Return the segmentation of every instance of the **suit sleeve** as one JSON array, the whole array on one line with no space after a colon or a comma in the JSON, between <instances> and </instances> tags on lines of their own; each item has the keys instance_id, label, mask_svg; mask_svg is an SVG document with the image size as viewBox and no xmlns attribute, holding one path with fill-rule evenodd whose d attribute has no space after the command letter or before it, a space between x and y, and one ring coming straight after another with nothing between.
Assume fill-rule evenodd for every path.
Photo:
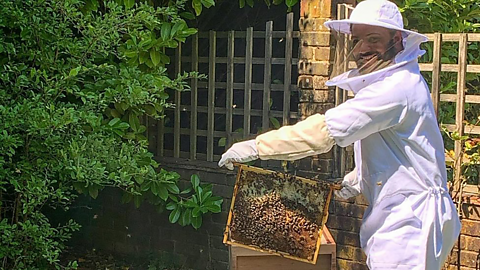
<instances>
[{"instance_id":1,"label":"suit sleeve","mask_svg":"<svg viewBox=\"0 0 480 270\"><path fill-rule=\"evenodd\" d=\"M277 130L270 131L256 137L257 150L258 150L260 159L295 160L317 154L328 152L334 144L334 141L329 132L325 120L325 116L320 114L315 114L291 126L285 126Z\"/></svg>"}]
</instances>

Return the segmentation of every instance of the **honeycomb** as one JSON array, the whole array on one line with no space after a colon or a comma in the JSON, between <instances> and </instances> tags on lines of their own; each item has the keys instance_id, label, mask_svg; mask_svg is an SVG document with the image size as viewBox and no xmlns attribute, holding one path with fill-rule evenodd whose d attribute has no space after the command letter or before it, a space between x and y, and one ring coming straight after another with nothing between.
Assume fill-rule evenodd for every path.
<instances>
[{"instance_id":1,"label":"honeycomb","mask_svg":"<svg viewBox=\"0 0 480 270\"><path fill-rule=\"evenodd\" d=\"M329 182L316 181L252 167L242 166L238 174L226 235L230 244L240 244L248 247L314 263L319 247L321 231L326 218L332 188Z\"/></svg>"}]
</instances>

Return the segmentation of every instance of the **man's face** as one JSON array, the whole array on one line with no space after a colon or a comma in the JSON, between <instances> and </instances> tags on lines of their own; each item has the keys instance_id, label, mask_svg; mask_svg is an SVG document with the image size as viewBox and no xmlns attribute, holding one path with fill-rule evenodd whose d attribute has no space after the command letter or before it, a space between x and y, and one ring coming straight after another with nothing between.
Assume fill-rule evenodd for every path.
<instances>
[{"instance_id":1,"label":"man's face","mask_svg":"<svg viewBox=\"0 0 480 270\"><path fill-rule=\"evenodd\" d=\"M360 70L372 72L372 71L380 69L378 67L392 59L402 48L401 41L402 39L400 31L393 31L389 29L377 26L358 24L354 24L351 29L353 46L352 50L352 54L357 66Z\"/></svg>"}]
</instances>

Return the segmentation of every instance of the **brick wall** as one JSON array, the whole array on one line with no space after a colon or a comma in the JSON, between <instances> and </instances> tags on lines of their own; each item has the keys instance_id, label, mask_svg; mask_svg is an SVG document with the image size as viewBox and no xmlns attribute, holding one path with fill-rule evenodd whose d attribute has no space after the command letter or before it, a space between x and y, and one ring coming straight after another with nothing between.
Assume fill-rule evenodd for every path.
<instances>
[{"instance_id":1,"label":"brick wall","mask_svg":"<svg viewBox=\"0 0 480 270\"><path fill-rule=\"evenodd\" d=\"M331 64L334 54L334 42L331 38L329 30L322 25L326 20L336 18L336 7L339 2L334 0L301 0L300 29L299 74L298 83L300 98L299 111L304 118L316 113L323 113L328 109L333 107L335 103L335 89L325 86L331 71ZM327 226L335 239L337 247L337 269L349 269L353 270L368 269L365 264L365 256L360 247L358 232L360 228L362 216L367 204L361 195L356 198L349 200L334 199L331 203ZM335 165L333 151L328 153L296 162L297 172L302 175L318 177L322 179L328 179L333 177ZM342 3L354 3L354 1L342 1Z\"/></svg>"},{"instance_id":2,"label":"brick wall","mask_svg":"<svg viewBox=\"0 0 480 270\"><path fill-rule=\"evenodd\" d=\"M445 269L452 270L476 270L480 269L480 197L476 196L469 196L464 198L465 202L462 206L463 213L461 234L459 240L456 244L447 262ZM458 248L460 245L460 251Z\"/></svg>"},{"instance_id":3,"label":"brick wall","mask_svg":"<svg viewBox=\"0 0 480 270\"><path fill-rule=\"evenodd\" d=\"M220 170L215 163L198 161L194 162L185 160L171 159L162 159L161 164L162 168L175 171L180 174L183 184L188 184L191 174L197 174L203 182L213 183L213 193L224 198L221 213L204 215L203 224L200 229L196 230L190 226L186 227L169 223L168 218L168 213L159 213L149 204L145 203L138 209L131 204L121 204L121 194L115 190L104 190L95 201L83 196L68 214L83 225L80 232L75 234L70 246L90 248L122 255L134 256L139 257L163 251L176 254L186 266L196 269L227 270L229 266L229 250L223 243L223 234L226 223L235 181L235 173L225 170Z\"/></svg>"}]
</instances>

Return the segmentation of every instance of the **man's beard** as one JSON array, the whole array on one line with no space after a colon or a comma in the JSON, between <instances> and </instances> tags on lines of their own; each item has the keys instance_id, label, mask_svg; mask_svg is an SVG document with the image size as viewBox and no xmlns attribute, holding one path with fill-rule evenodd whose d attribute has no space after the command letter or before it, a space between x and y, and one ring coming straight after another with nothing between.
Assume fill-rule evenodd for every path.
<instances>
[{"instance_id":1,"label":"man's beard","mask_svg":"<svg viewBox=\"0 0 480 270\"><path fill-rule=\"evenodd\" d=\"M392 64L395 56L398 52L396 48L396 44L392 38L387 47L388 49L383 54L376 52L369 52L361 54L355 61L357 65L358 73L362 75L366 74L371 73L384 68Z\"/></svg>"}]
</instances>

